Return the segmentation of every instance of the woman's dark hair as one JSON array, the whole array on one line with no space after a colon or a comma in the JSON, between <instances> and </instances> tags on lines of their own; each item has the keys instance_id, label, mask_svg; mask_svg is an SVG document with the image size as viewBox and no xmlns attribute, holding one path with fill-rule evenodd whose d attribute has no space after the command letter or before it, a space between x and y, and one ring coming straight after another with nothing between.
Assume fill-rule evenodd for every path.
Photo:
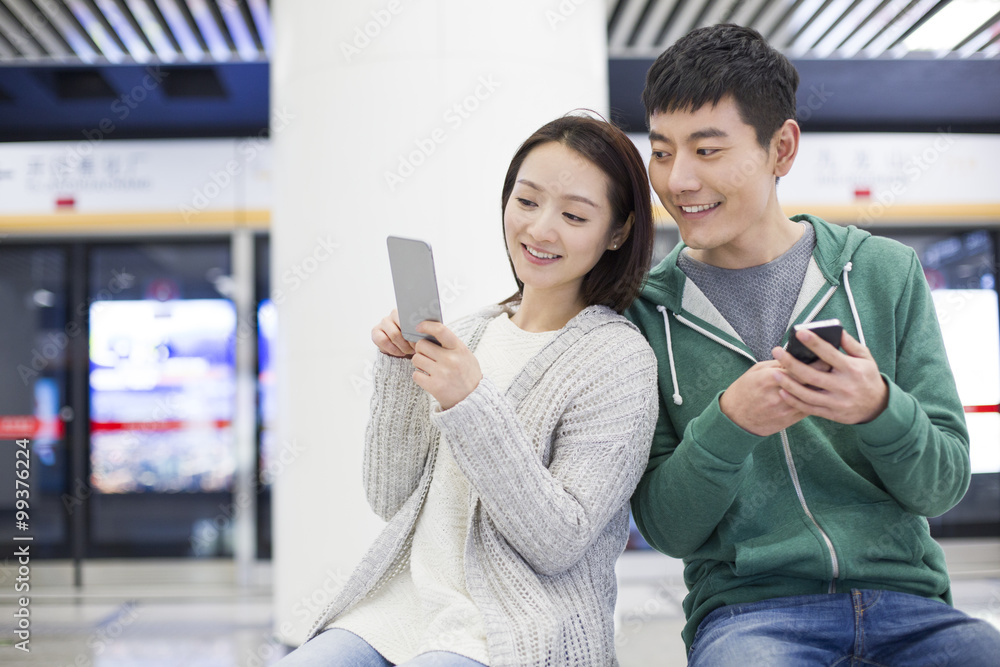
<instances>
[{"instance_id":1,"label":"woman's dark hair","mask_svg":"<svg viewBox=\"0 0 1000 667\"><path fill-rule=\"evenodd\" d=\"M501 214L505 211L519 171L527 155L538 146L552 142L557 142L571 149L596 166L607 176L609 183L608 197L612 210L610 236L623 227L630 214L634 216L631 231L617 250L605 250L595 266L584 276L580 294L588 305L605 305L621 313L635 300L650 266L654 236L650 191L644 163L636 147L623 131L606 121L583 115L568 115L547 123L536 131L518 148L508 168L502 189ZM523 284L514 273L519 292L505 302L516 301L523 292Z\"/></svg>"}]
</instances>

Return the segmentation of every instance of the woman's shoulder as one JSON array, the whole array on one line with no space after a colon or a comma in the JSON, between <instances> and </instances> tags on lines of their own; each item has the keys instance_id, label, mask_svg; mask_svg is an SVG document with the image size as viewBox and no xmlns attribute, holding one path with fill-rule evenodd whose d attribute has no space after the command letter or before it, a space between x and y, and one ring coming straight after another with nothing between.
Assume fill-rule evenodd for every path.
<instances>
[{"instance_id":1,"label":"woman's shoulder","mask_svg":"<svg viewBox=\"0 0 1000 667\"><path fill-rule=\"evenodd\" d=\"M578 328L586 335L598 338L613 337L645 341L638 328L623 315L604 305L594 305L586 308L577 315L569 324Z\"/></svg>"},{"instance_id":2,"label":"woman's shoulder","mask_svg":"<svg viewBox=\"0 0 1000 667\"><path fill-rule=\"evenodd\" d=\"M572 320L568 326L574 326L580 330L580 336L575 346L582 352L597 354L609 363L619 363L622 358L634 358L642 365L650 361L655 362L655 355L646 339L635 325L625 317L609 307L597 305L586 308Z\"/></svg>"}]
</instances>

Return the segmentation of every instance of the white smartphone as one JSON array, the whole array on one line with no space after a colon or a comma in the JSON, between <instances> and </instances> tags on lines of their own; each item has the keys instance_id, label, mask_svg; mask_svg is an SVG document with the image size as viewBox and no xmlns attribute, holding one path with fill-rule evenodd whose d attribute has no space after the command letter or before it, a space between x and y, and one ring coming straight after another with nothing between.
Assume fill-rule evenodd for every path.
<instances>
[{"instance_id":1,"label":"white smartphone","mask_svg":"<svg viewBox=\"0 0 1000 667\"><path fill-rule=\"evenodd\" d=\"M441 306L439 298L431 246L424 241L394 236L387 236L387 245L401 330L404 338L413 343L425 338L435 343L439 343L434 337L416 332L416 326L421 322L427 320L442 322Z\"/></svg>"}]
</instances>

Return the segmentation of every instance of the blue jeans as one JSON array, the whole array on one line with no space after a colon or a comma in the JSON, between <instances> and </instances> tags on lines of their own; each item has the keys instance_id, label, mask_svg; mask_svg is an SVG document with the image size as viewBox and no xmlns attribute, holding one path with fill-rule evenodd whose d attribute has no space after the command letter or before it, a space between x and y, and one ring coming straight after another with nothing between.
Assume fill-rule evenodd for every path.
<instances>
[{"instance_id":1,"label":"blue jeans","mask_svg":"<svg viewBox=\"0 0 1000 667\"><path fill-rule=\"evenodd\" d=\"M276 667L389 667L393 665L360 637L346 630L335 628L323 632L293 651L277 663ZM404 663L399 663L407 667L485 667L482 663L460 655L444 651L435 651L422 654Z\"/></svg>"},{"instance_id":2,"label":"blue jeans","mask_svg":"<svg viewBox=\"0 0 1000 667\"><path fill-rule=\"evenodd\" d=\"M996 667L1000 662L1000 632L987 622L973 618L940 601L902 593L876 590L854 590L849 594L814 595L778 598L755 603L725 606L713 611L700 624L689 653L689 667L716 667L766 665L770 667L855 667L859 666L894 667Z\"/></svg>"}]
</instances>

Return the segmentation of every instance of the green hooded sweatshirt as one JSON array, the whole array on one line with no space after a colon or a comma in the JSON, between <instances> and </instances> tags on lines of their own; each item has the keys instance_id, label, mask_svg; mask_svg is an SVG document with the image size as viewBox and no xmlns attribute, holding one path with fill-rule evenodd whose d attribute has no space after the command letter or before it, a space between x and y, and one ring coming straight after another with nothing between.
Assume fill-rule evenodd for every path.
<instances>
[{"instance_id":1,"label":"green hooded sweatshirt","mask_svg":"<svg viewBox=\"0 0 1000 667\"><path fill-rule=\"evenodd\" d=\"M743 430L722 413L718 400L724 390L756 362L752 352L693 282L676 266L682 243L652 271L640 296L626 314L642 331L657 354L660 407L649 464L632 499L633 516L642 535L656 550L684 560L688 594L683 605L688 622L682 634L689 648L702 618L720 606L790 596L850 591L854 588L893 590L951 602L949 579L942 550L931 537L926 517L943 514L962 498L970 481L968 432L927 283L914 250L894 241L852 227L840 227L811 216L794 216L815 226L816 245L789 324L837 317L851 335L869 348L889 389L888 408L871 422L850 426L811 416L772 436L760 437Z\"/></svg>"}]
</instances>

